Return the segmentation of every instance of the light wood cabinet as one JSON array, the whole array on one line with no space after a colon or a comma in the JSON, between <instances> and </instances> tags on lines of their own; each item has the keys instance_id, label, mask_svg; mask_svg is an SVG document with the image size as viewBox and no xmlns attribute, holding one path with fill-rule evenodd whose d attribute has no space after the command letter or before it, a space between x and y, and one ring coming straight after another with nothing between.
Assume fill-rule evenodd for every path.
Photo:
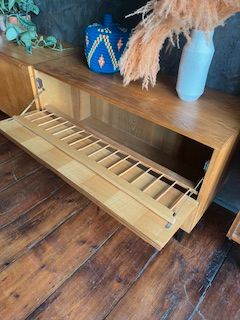
<instances>
[{"instance_id":1,"label":"light wood cabinet","mask_svg":"<svg viewBox=\"0 0 240 320\"><path fill-rule=\"evenodd\" d=\"M78 53L63 58L34 65L34 77L40 79L45 90L38 100L38 110L1 122L0 131L78 190L84 194L127 227L158 249L162 248L180 228L190 233L210 204L220 183L225 168L239 138L240 126L240 106L238 98L211 91L207 92L200 100L193 103L185 103L177 98L171 80L161 78L156 88L143 92L138 82L124 89L120 75L103 75L92 73L83 62L83 58ZM36 82L32 80L33 90L35 94L41 89L37 88ZM206 161L210 161L205 173L203 167Z\"/></svg>"},{"instance_id":2,"label":"light wood cabinet","mask_svg":"<svg viewBox=\"0 0 240 320\"><path fill-rule=\"evenodd\" d=\"M44 62L49 61L71 54L74 50L69 50L62 52L58 52L47 49L35 49L32 55L26 53L23 47L7 41L4 35L0 35L0 110L10 116L16 115L20 114L33 99L33 95L31 82L33 75L33 69L34 65Z\"/></svg>"}]
</instances>

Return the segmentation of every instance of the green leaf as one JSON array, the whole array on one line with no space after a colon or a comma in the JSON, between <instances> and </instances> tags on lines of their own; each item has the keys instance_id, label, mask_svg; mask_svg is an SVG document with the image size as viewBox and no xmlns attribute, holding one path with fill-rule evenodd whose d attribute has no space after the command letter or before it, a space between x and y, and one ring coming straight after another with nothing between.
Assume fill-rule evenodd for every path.
<instances>
[{"instance_id":1,"label":"green leaf","mask_svg":"<svg viewBox=\"0 0 240 320\"><path fill-rule=\"evenodd\" d=\"M5 0L2 0L1 3L1 7L3 11L7 11L7 8L5 4Z\"/></svg>"},{"instance_id":2,"label":"green leaf","mask_svg":"<svg viewBox=\"0 0 240 320\"><path fill-rule=\"evenodd\" d=\"M14 0L9 0L8 3L8 8L10 12L14 6L16 1Z\"/></svg>"},{"instance_id":3,"label":"green leaf","mask_svg":"<svg viewBox=\"0 0 240 320\"><path fill-rule=\"evenodd\" d=\"M31 9L31 13L32 12L36 15L38 15L40 11L38 6L37 5L33 5Z\"/></svg>"},{"instance_id":4,"label":"green leaf","mask_svg":"<svg viewBox=\"0 0 240 320\"><path fill-rule=\"evenodd\" d=\"M17 38L19 34L16 29L15 27L11 26L7 28L6 33L6 37L8 41L12 41L16 39L17 39Z\"/></svg>"},{"instance_id":5,"label":"green leaf","mask_svg":"<svg viewBox=\"0 0 240 320\"><path fill-rule=\"evenodd\" d=\"M7 28L10 28L11 27L15 29L18 33L19 34L23 32L23 31L20 26L17 25L12 23L7 23Z\"/></svg>"},{"instance_id":6,"label":"green leaf","mask_svg":"<svg viewBox=\"0 0 240 320\"><path fill-rule=\"evenodd\" d=\"M25 51L29 54L32 54L32 45L32 44L25 47Z\"/></svg>"},{"instance_id":7,"label":"green leaf","mask_svg":"<svg viewBox=\"0 0 240 320\"><path fill-rule=\"evenodd\" d=\"M57 44L57 39L53 36L49 36L46 38L46 42L47 46L53 46Z\"/></svg>"},{"instance_id":8,"label":"green leaf","mask_svg":"<svg viewBox=\"0 0 240 320\"><path fill-rule=\"evenodd\" d=\"M25 17L21 16L19 16L18 19L19 21L22 25L24 27L28 30L36 30L36 25L30 20Z\"/></svg>"}]
</instances>

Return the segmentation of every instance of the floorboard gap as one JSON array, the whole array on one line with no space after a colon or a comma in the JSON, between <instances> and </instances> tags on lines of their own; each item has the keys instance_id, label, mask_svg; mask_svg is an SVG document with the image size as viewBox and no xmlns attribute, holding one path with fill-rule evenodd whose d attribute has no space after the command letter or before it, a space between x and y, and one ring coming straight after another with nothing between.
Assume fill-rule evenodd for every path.
<instances>
[{"instance_id":1,"label":"floorboard gap","mask_svg":"<svg viewBox=\"0 0 240 320\"><path fill-rule=\"evenodd\" d=\"M94 252L90 255L79 265L75 269L65 280L60 283L58 287L55 288L54 292L51 293L41 304L37 306L37 308L28 315L25 319L26 320L33 320L38 313L42 311L40 310L45 307L45 306L48 302L49 299L51 304L51 298L57 290L60 290L62 286L70 280L78 271L78 270L88 262L88 260L92 259L107 242L120 231L123 227L121 225L112 233L98 246Z\"/></svg>"},{"instance_id":2,"label":"floorboard gap","mask_svg":"<svg viewBox=\"0 0 240 320\"><path fill-rule=\"evenodd\" d=\"M0 267L0 272L1 272L10 266L16 261L35 247L35 246L40 244L45 238L49 236L59 228L65 223L76 215L81 214L91 203L89 199L89 203L80 209L74 211L68 216L56 225L55 226L55 227L50 230L45 235L34 242L30 244L18 255L8 264L5 267L1 268ZM65 186L61 186L56 192L60 190ZM44 200L43 202L46 201L48 200Z\"/></svg>"},{"instance_id":3,"label":"floorboard gap","mask_svg":"<svg viewBox=\"0 0 240 320\"><path fill-rule=\"evenodd\" d=\"M48 196L41 200L37 202L32 206L30 207L22 213L22 214L12 221L4 225L0 226L0 231L4 228L8 227L8 226L19 218L19 217L24 215L42 203L47 200L63 187L65 185L66 185L64 181L62 185L49 194ZM27 178L26 176L25 178Z\"/></svg>"},{"instance_id":4,"label":"floorboard gap","mask_svg":"<svg viewBox=\"0 0 240 320\"><path fill-rule=\"evenodd\" d=\"M128 287L127 290L114 305L112 305L109 311L106 315L102 320L106 320L108 317L120 302L128 293L130 289L134 286L137 281L141 278L148 267L155 259L159 253L159 252L160 251L156 250L149 260L148 260L131 285L131 286Z\"/></svg>"},{"instance_id":5,"label":"floorboard gap","mask_svg":"<svg viewBox=\"0 0 240 320\"><path fill-rule=\"evenodd\" d=\"M228 256L231 249L233 245L228 239L226 239L220 249L216 252L211 265L209 267L209 271L207 274L205 282L202 287L202 293L200 298L194 309L188 319L189 320L193 320L196 315L199 315L200 319L207 320L201 313L199 309L205 298L208 291L212 285L216 277L223 265Z\"/></svg>"}]
</instances>

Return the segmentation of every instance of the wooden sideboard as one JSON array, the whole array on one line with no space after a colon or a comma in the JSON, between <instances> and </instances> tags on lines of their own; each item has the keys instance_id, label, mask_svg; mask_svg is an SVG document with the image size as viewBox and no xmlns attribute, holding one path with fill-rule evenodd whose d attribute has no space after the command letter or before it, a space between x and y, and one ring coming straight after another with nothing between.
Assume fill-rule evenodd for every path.
<instances>
[{"instance_id":1,"label":"wooden sideboard","mask_svg":"<svg viewBox=\"0 0 240 320\"><path fill-rule=\"evenodd\" d=\"M33 69L34 65L45 62L54 60L72 53L75 49L70 49L66 51L60 52L47 49L35 49L32 55L26 53L24 47L14 44L16 43L8 42L3 33L0 37L0 110L9 115L10 116L20 114L24 109L33 99L33 95L31 82L33 78Z\"/></svg>"},{"instance_id":2,"label":"wooden sideboard","mask_svg":"<svg viewBox=\"0 0 240 320\"><path fill-rule=\"evenodd\" d=\"M221 181L224 171L239 138L240 128L240 109L239 98L213 91L209 91L198 101L191 103L182 102L176 95L172 81L166 78L160 78L156 87L147 91L142 91L140 83L134 83L124 89L120 75L102 75L91 72L86 65L82 56L78 53L57 59L35 64L33 75L35 79L32 83L34 95L42 89L36 86L36 79L40 79L45 90L39 99L36 111L1 122L0 131L78 190L84 194L127 227L158 249L162 248L180 228L190 233L210 204Z\"/></svg>"}]
</instances>

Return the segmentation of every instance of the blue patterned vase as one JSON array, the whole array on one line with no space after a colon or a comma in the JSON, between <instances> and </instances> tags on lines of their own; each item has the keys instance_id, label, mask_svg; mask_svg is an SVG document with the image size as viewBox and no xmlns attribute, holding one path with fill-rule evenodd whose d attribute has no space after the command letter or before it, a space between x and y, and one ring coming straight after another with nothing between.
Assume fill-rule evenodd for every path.
<instances>
[{"instance_id":1,"label":"blue patterned vase","mask_svg":"<svg viewBox=\"0 0 240 320\"><path fill-rule=\"evenodd\" d=\"M119 71L119 61L123 53L129 38L129 34L128 30L120 27L112 22L112 17L110 14L106 14L104 18L104 25L97 24L93 24L87 27L85 31L85 53L89 68L94 72L103 73L114 73Z\"/></svg>"}]
</instances>

